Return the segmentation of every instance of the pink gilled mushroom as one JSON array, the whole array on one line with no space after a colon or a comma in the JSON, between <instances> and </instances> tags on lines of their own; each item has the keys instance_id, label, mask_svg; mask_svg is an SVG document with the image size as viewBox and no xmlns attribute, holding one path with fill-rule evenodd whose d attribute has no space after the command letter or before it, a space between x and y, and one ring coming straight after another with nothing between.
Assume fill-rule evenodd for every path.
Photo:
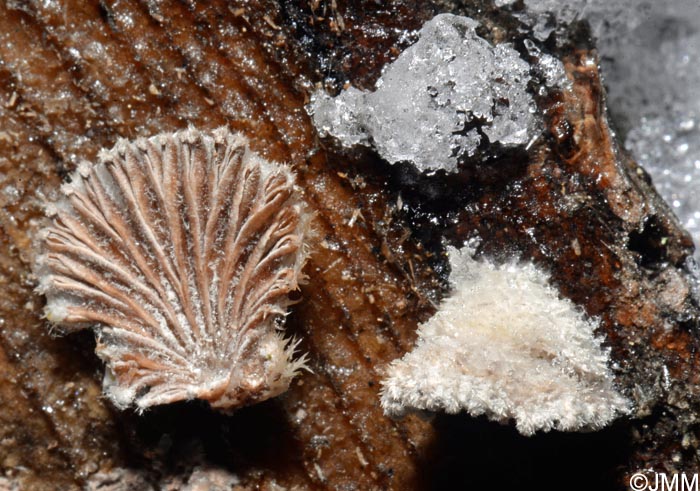
<instances>
[{"instance_id":1,"label":"pink gilled mushroom","mask_svg":"<svg viewBox=\"0 0 700 491\"><path fill-rule=\"evenodd\" d=\"M40 280L39 291L47 295L46 318L69 332L93 326L98 338L97 353L106 363L104 386L107 396L120 408L134 405L140 408L196 398L208 401L212 407L226 410L268 399L284 392L306 358L293 359L294 345L279 332L290 301L288 293L297 288L306 258L311 215L300 198L291 170L286 166L266 161L248 149L246 137L221 129L208 133L190 129L131 141L120 140L112 150L102 152L96 165L84 163L62 189L65 197L48 208L54 222L41 233L42 250L35 269Z\"/></svg>"}]
</instances>

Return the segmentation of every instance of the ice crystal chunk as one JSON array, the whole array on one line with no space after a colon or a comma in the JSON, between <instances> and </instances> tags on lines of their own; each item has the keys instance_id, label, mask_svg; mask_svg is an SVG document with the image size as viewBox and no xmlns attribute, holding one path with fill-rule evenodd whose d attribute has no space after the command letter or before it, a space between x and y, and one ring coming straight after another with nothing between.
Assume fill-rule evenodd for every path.
<instances>
[{"instance_id":1,"label":"ice crystal chunk","mask_svg":"<svg viewBox=\"0 0 700 491\"><path fill-rule=\"evenodd\" d=\"M442 13L426 23L420 31L418 41L401 53L397 59L385 67L372 93L350 87L334 98L321 91L313 95L309 110L321 135L333 135L345 146L363 145L372 146L387 162L411 161L422 171L436 169L455 170L462 156L473 156L485 136L489 143L499 143L504 146L518 146L528 142L537 126L532 97L525 89L529 79L529 66L509 44L492 45L476 33L477 22L470 18Z\"/></svg>"},{"instance_id":2,"label":"ice crystal chunk","mask_svg":"<svg viewBox=\"0 0 700 491\"><path fill-rule=\"evenodd\" d=\"M614 389L608 350L601 347L601 339L593 334L597 324L583 315L570 301L561 298L549 284L548 276L529 263L511 263L497 265L485 260L474 260L467 248L459 250L450 247L451 281L454 285L454 293L443 302L436 314L419 328L417 346L409 353L389 366L382 390L382 406L388 414L400 414L410 409L441 410L452 413L464 410L475 416L484 414L498 422L514 419L518 430L527 436L539 430L573 430L602 427L627 410L628 402Z\"/></svg>"},{"instance_id":3,"label":"ice crystal chunk","mask_svg":"<svg viewBox=\"0 0 700 491\"><path fill-rule=\"evenodd\" d=\"M135 404L140 408L194 398L206 400L214 407L226 410L275 396L285 390L304 360L292 360L294 346L278 331L290 301L287 294L296 288L305 259L310 217L288 167L265 161L249 150L246 139L223 128L207 134L191 129L129 142L121 139L112 150L101 152L97 165L81 164L69 184L63 185L64 198L50 208L55 215L53 224L42 233L42 253L36 262L41 292L47 296L46 316L69 332L93 325L98 336L97 353L107 363L104 385L106 393L119 408Z\"/></svg>"}]
</instances>

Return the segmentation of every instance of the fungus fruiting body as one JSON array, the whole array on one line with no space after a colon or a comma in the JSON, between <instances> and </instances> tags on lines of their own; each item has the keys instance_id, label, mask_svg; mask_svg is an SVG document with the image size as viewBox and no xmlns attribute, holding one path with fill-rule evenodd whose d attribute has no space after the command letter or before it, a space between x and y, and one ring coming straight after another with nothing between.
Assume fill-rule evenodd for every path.
<instances>
[{"instance_id":1,"label":"fungus fruiting body","mask_svg":"<svg viewBox=\"0 0 700 491\"><path fill-rule=\"evenodd\" d=\"M449 248L454 290L433 317L418 329L419 338L413 351L389 365L383 385L382 404L385 412L396 415L412 409L441 410L451 413L465 411L473 415L485 415L501 423L514 418L518 430L528 436L537 431L595 429L606 425L618 415L628 411L628 401L615 390L608 350L601 346L601 339L594 334L597 323L585 317L569 300L561 298L556 290L550 286L548 276L532 264L514 262L498 265L484 259L473 259L470 250Z\"/></svg>"},{"instance_id":2,"label":"fungus fruiting body","mask_svg":"<svg viewBox=\"0 0 700 491\"><path fill-rule=\"evenodd\" d=\"M98 164L81 164L69 183L62 186L63 198L47 208L54 222L43 231L36 271L40 281L39 290L47 296L46 317L69 333L93 325L97 335L97 354L106 362L105 393L119 407L135 405L139 408L195 398L206 400L214 407L226 410L272 397L284 391L305 360L293 360L294 345L279 332L290 301L288 293L297 288L307 251L310 217L288 166L268 162L250 151L244 136L221 129L206 133L192 129L129 141L121 140L110 150L100 152Z\"/></svg>"}]
</instances>

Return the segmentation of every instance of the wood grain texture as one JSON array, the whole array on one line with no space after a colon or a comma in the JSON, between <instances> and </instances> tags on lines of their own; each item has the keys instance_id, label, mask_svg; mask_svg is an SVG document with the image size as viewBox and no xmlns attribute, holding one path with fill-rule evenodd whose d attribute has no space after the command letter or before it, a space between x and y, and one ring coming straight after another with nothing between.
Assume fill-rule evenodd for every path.
<instances>
[{"instance_id":1,"label":"wood grain texture","mask_svg":"<svg viewBox=\"0 0 700 491\"><path fill-rule=\"evenodd\" d=\"M578 476L581 486L615 487L624 472L650 465L676 466L689 472L697 467L697 311L684 263L692 244L648 183L644 174L617 146L606 121L602 88L589 40L575 31L560 53L574 82L574 93L538 99L548 131L529 153L515 152L468 166L457 176L429 181L404 166L391 167L365 152L341 152L318 139L303 106L317 84L336 91L346 82L369 88L383 66L409 42L400 33L418 27L436 11L449 9L481 19L491 39L518 39L518 24L479 1L457 7L448 2L278 2L67 0L59 2L9 1L0 3L0 436L0 468L7 479L25 489L107 489L104 474L116 468L154 489L184 488L194 469L216 467L239 477L239 488L264 489L372 490L445 489L492 484L493 474L510 468L506 483L534 482L543 488L559 483L584 463L590 472ZM254 150L268 159L293 165L307 200L318 216L318 244L305 270L310 279L288 320L287 332L301 337L313 368L280 397L224 417L195 402L156 408L142 416L114 410L100 395L101 372L90 333L53 338L40 316L43 300L31 290L32 237L42 222L41 198L54 195L62 179L83 159L93 160L100 148L111 147L118 137L133 138L186 127L189 123L201 128L228 127L247 135ZM446 287L442 240L455 244L475 234L483 238L482 254L531 258L551 273L561 292L601 321L619 367L617 372L624 389L636 399L639 419L590 435L551 434L524 440L511 428L461 416L391 420L381 414L378 393L383 366L411 348L417 323L428 318Z\"/></svg>"}]
</instances>

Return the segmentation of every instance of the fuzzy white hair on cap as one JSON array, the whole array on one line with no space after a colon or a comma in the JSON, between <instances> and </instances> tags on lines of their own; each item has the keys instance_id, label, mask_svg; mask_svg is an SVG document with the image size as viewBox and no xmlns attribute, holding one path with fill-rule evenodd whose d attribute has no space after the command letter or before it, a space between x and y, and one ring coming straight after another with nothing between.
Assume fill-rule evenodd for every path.
<instances>
[{"instance_id":1,"label":"fuzzy white hair on cap","mask_svg":"<svg viewBox=\"0 0 700 491\"><path fill-rule=\"evenodd\" d=\"M615 390L608 349L601 346L602 338L595 335L598 322L586 317L570 300L563 298L549 283L549 276L531 263L514 262L498 265L484 259L474 259L472 250L466 247L460 250L449 247L453 293L441 303L438 313L419 327L417 344L412 351L389 365L383 385L381 402L386 414L399 415L411 410L444 411L450 413L464 411L474 416L482 415L499 422L514 420L519 432L525 435L552 430L571 431L601 428L629 410L629 402Z\"/></svg>"}]
</instances>

